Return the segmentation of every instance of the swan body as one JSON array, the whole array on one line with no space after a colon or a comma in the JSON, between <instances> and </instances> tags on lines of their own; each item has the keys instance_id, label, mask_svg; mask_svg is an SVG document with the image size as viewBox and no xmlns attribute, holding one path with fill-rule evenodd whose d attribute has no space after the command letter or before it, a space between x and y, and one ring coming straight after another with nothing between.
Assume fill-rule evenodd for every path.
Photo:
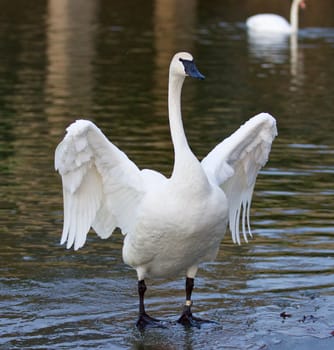
<instances>
[{"instance_id":1,"label":"swan body","mask_svg":"<svg viewBox=\"0 0 334 350\"><path fill-rule=\"evenodd\" d=\"M305 7L304 0L293 0L290 11L290 24L286 19L281 16L274 14L260 14L252 16L247 19L246 24L248 30L264 34L287 34L296 33L298 30L298 12L299 6Z\"/></svg>"},{"instance_id":2,"label":"swan body","mask_svg":"<svg viewBox=\"0 0 334 350\"><path fill-rule=\"evenodd\" d=\"M148 277L165 277L185 273L187 280L187 297L188 311L183 313L181 318L190 315L190 298L194 279L199 264L215 258L228 223L231 231L234 242L240 243L240 225L245 241L250 233L249 222L250 203L257 174L268 158L272 142L277 133L275 119L268 114L262 113L252 118L228 138L219 144L200 162L193 154L187 142L182 123L180 101L182 85L186 76L204 79L198 71L189 53L181 52L174 56L170 64L168 101L170 127L175 157L172 175L169 179L155 171L147 169L140 170L124 153L108 140L97 126L86 120L78 120L67 128L67 133L55 151L55 167L62 176L64 203L64 223L61 243L67 242L67 248L74 246L75 251L84 245L88 231L92 227L101 238L108 238L117 226L125 236L123 247L123 260L137 271L139 300L140 301L138 326L157 321L146 314L143 301L146 288L144 279Z\"/></svg>"}]
</instances>

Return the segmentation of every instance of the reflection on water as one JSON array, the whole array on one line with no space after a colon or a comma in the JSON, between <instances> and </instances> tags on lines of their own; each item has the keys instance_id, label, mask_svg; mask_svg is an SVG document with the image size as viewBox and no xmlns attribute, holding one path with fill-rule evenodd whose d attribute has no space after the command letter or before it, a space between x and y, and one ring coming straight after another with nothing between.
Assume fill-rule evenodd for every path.
<instances>
[{"instance_id":1,"label":"reflection on water","mask_svg":"<svg viewBox=\"0 0 334 350\"><path fill-rule=\"evenodd\" d=\"M334 307L333 181L334 167L333 122L333 66L334 28L302 28L295 42L285 41L276 47L263 50L249 40L241 16L246 17L250 9L241 7L237 12L232 3L219 13L220 7L197 1L185 1L181 12L176 3L167 1L145 2L139 14L129 11L129 2L83 1L58 1L38 2L32 7L19 7L20 1L15 0L3 6L0 16L0 131L0 209L1 217L0 276L0 349L91 348L172 349L275 348L298 339L325 338L333 331ZM116 232L111 240L101 241L92 233L84 249L74 253L59 246L62 223L62 197L60 179L53 169L53 153L68 124L78 117L90 118L140 166L154 168L169 174L173 158L167 119L167 80L169 59L182 45L193 52L198 66L208 78L198 85L187 80L183 95L183 111L186 130L192 149L201 157L254 113L266 111L277 117L279 133L272 150L270 161L259 177L253 198L252 223L254 238L248 245L234 246L227 234L215 263L205 264L199 272L194 293L194 312L219 322L199 330L185 330L174 324L163 330L150 330L141 335L134 327L137 312L136 273L123 264L121 258L122 235ZM173 322L179 314L184 297L183 278L148 282L147 308L156 316ZM292 317L279 317L283 311Z\"/></svg>"},{"instance_id":2,"label":"reflection on water","mask_svg":"<svg viewBox=\"0 0 334 350\"><path fill-rule=\"evenodd\" d=\"M46 95L48 99L46 110L47 115L61 114L64 109L69 108L74 104L73 108L76 108L76 113L80 114L89 111L92 103L93 72L92 62L94 58L94 27L93 25L96 20L97 2L91 1L74 0L70 1L66 0L48 0L46 31L47 35L46 42L47 69L46 80Z\"/></svg>"},{"instance_id":3,"label":"reflection on water","mask_svg":"<svg viewBox=\"0 0 334 350\"><path fill-rule=\"evenodd\" d=\"M280 33L272 35L273 34L260 33L252 31L248 31L247 34L248 35L249 49L250 54L256 59L273 64L284 64L289 56L288 44L289 46L289 36L285 34L280 34ZM291 45L291 50L294 49Z\"/></svg>"},{"instance_id":4,"label":"reflection on water","mask_svg":"<svg viewBox=\"0 0 334 350\"><path fill-rule=\"evenodd\" d=\"M298 35L295 33L289 35L278 33L270 34L248 31L248 39L249 51L254 60L261 62L261 66L267 70L272 70L275 65L285 64L290 61L290 68L291 78L293 82L293 85L298 85L302 84L303 70L303 59L302 55L299 55L298 46Z\"/></svg>"}]
</instances>

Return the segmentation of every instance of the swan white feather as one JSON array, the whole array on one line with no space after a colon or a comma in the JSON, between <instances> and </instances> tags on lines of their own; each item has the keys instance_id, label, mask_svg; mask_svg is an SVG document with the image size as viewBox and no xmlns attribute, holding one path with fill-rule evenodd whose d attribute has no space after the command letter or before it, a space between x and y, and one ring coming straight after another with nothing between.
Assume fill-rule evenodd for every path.
<instances>
[{"instance_id":1,"label":"swan white feather","mask_svg":"<svg viewBox=\"0 0 334 350\"><path fill-rule=\"evenodd\" d=\"M202 161L202 165L211 182L221 187L226 194L229 204L229 225L234 243L240 244L239 220L241 215L242 221L242 230L244 239L247 243L247 231L251 235L249 220L250 208L253 190L258 172L267 162L271 147L272 142L277 133L275 119L267 113L261 113L248 121L229 137L215 147Z\"/></svg>"},{"instance_id":2,"label":"swan white feather","mask_svg":"<svg viewBox=\"0 0 334 350\"><path fill-rule=\"evenodd\" d=\"M252 16L247 19L246 24L248 30L262 34L287 34L296 33L298 30L298 12L299 6L304 7L304 0L293 0L291 5L290 12L290 24L286 19L281 16L274 14L259 14Z\"/></svg>"},{"instance_id":3,"label":"swan white feather","mask_svg":"<svg viewBox=\"0 0 334 350\"><path fill-rule=\"evenodd\" d=\"M272 142L277 133L275 119L268 114L262 113L252 118L233 134L214 148L200 163L191 151L184 134L180 109L180 98L183 81L188 74L185 70L185 63L193 62L192 56L187 53L177 53L171 61L169 79L169 119L175 155L175 162L172 176L168 178L152 170L141 170L120 150L105 137L101 131L92 122L85 120L78 120L67 128L67 134L57 148L55 154L55 167L62 177L64 201L64 224L61 243L67 242L67 248L74 246L75 251L83 246L88 232L91 226L101 238L108 238L116 227L120 228L125 236L123 247L123 260L137 270L139 281L148 276L163 277L185 271L188 277L194 278L199 263L215 258L228 221L234 242L240 243L239 221L241 216L241 230L246 241L247 230L250 234L249 215L251 199L257 175L260 169L267 161Z\"/></svg>"},{"instance_id":4,"label":"swan white feather","mask_svg":"<svg viewBox=\"0 0 334 350\"><path fill-rule=\"evenodd\" d=\"M79 120L67 127L67 133L64 139L56 148L55 167L62 176L64 199L64 225L61 243L67 242L67 249L74 245L75 251L84 245L88 231L91 225L102 238L108 238L116 227L121 227L124 233L132 230L136 211L144 192L142 174L135 164L121 151L106 139L100 130L92 122L85 120Z\"/></svg>"},{"instance_id":5,"label":"swan white feather","mask_svg":"<svg viewBox=\"0 0 334 350\"><path fill-rule=\"evenodd\" d=\"M67 128L67 133L64 139L57 147L55 157L55 167L62 177L64 201L64 224L61 243L67 242L67 249L74 245L75 251L84 245L89 230L92 226L101 238L108 238L116 227L121 227L123 234L131 233L136 236L137 215L138 211L142 212L144 205L144 197L151 198L152 194L159 193L159 186L163 188L166 183L175 184L173 177L168 180L161 174L151 170L145 169L141 171L125 154L109 141L103 134L92 122L85 120L78 120ZM249 220L250 205L256 178L260 169L267 161L272 142L277 133L275 119L267 113L261 113L251 119L233 134L218 145L202 160L201 165L212 186L220 186L228 199L229 224L234 242L240 243L239 220L241 216L243 238L247 241L247 231L251 235ZM182 158L182 164L185 168L184 179L193 178L191 172L198 169L192 169L191 166L200 167L196 162L192 165L193 160L191 155L189 164ZM186 186L186 192L181 191L182 181L175 185L175 197L181 196L194 195L194 191L190 191ZM174 204L163 202L163 209L157 202L154 206L155 210L163 210L166 217L166 204ZM178 215L182 218L184 214L180 210ZM199 219L205 222L205 216ZM221 217L222 222L227 218ZM190 201L197 199L190 197ZM173 220L178 220L174 215ZM197 187L195 182L192 186Z\"/></svg>"}]
</instances>

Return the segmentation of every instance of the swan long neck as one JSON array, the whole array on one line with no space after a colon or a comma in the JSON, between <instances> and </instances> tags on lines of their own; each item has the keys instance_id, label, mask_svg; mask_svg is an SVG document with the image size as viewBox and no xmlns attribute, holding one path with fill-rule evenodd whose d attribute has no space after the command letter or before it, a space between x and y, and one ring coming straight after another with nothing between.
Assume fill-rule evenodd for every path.
<instances>
[{"instance_id":1,"label":"swan long neck","mask_svg":"<svg viewBox=\"0 0 334 350\"><path fill-rule=\"evenodd\" d=\"M169 75L168 100L169 119L171 135L174 148L175 158L175 162L177 158L177 155L183 153L186 149L186 151L190 150L185 134L183 126L181 111L181 95L182 87L185 77L175 75L171 73Z\"/></svg>"},{"instance_id":2,"label":"swan long neck","mask_svg":"<svg viewBox=\"0 0 334 350\"><path fill-rule=\"evenodd\" d=\"M290 11L290 21L292 32L295 33L298 31L298 27L299 23L298 22L299 8L299 4L301 0L293 0Z\"/></svg>"}]
</instances>

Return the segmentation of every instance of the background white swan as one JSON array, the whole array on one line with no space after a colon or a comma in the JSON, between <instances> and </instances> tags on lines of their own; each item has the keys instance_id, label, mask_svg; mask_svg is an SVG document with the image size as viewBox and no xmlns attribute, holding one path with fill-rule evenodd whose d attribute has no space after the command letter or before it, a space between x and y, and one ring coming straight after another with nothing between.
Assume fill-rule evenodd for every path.
<instances>
[{"instance_id":1,"label":"background white swan","mask_svg":"<svg viewBox=\"0 0 334 350\"><path fill-rule=\"evenodd\" d=\"M298 30L298 14L299 6L304 7L305 5L304 0L293 0L291 5L290 12L290 24L286 19L281 16L274 14L260 14L249 17L246 22L246 25L249 30L262 33L278 33L287 34L296 33Z\"/></svg>"},{"instance_id":2,"label":"background white swan","mask_svg":"<svg viewBox=\"0 0 334 350\"><path fill-rule=\"evenodd\" d=\"M201 262L214 259L218 251L220 242L224 235L228 221L234 242L240 243L240 225L245 239L249 229L249 213L253 189L259 169L266 163L271 147L272 142L277 132L275 119L268 114L262 113L252 118L231 136L217 146L200 163L188 146L182 123L180 101L182 85L186 76L203 79L189 53L182 52L175 55L170 63L168 101L170 127L175 156L172 176L168 178L157 172L148 169L140 170L126 155L110 142L92 122L84 120L78 120L67 128L67 134L57 148L55 155L55 167L62 176L64 203L64 224L61 243L67 242L67 249L74 245L74 250L84 246L88 232L91 226L101 238L108 238L117 226L125 236L123 248L123 260L138 272L139 314L137 327L144 327L149 324L159 324L158 320L152 318L146 314L144 304L145 278L173 276L182 273L186 274L186 302L179 323L197 326L201 320L192 316L191 309L191 295L198 266Z\"/></svg>"}]
</instances>

